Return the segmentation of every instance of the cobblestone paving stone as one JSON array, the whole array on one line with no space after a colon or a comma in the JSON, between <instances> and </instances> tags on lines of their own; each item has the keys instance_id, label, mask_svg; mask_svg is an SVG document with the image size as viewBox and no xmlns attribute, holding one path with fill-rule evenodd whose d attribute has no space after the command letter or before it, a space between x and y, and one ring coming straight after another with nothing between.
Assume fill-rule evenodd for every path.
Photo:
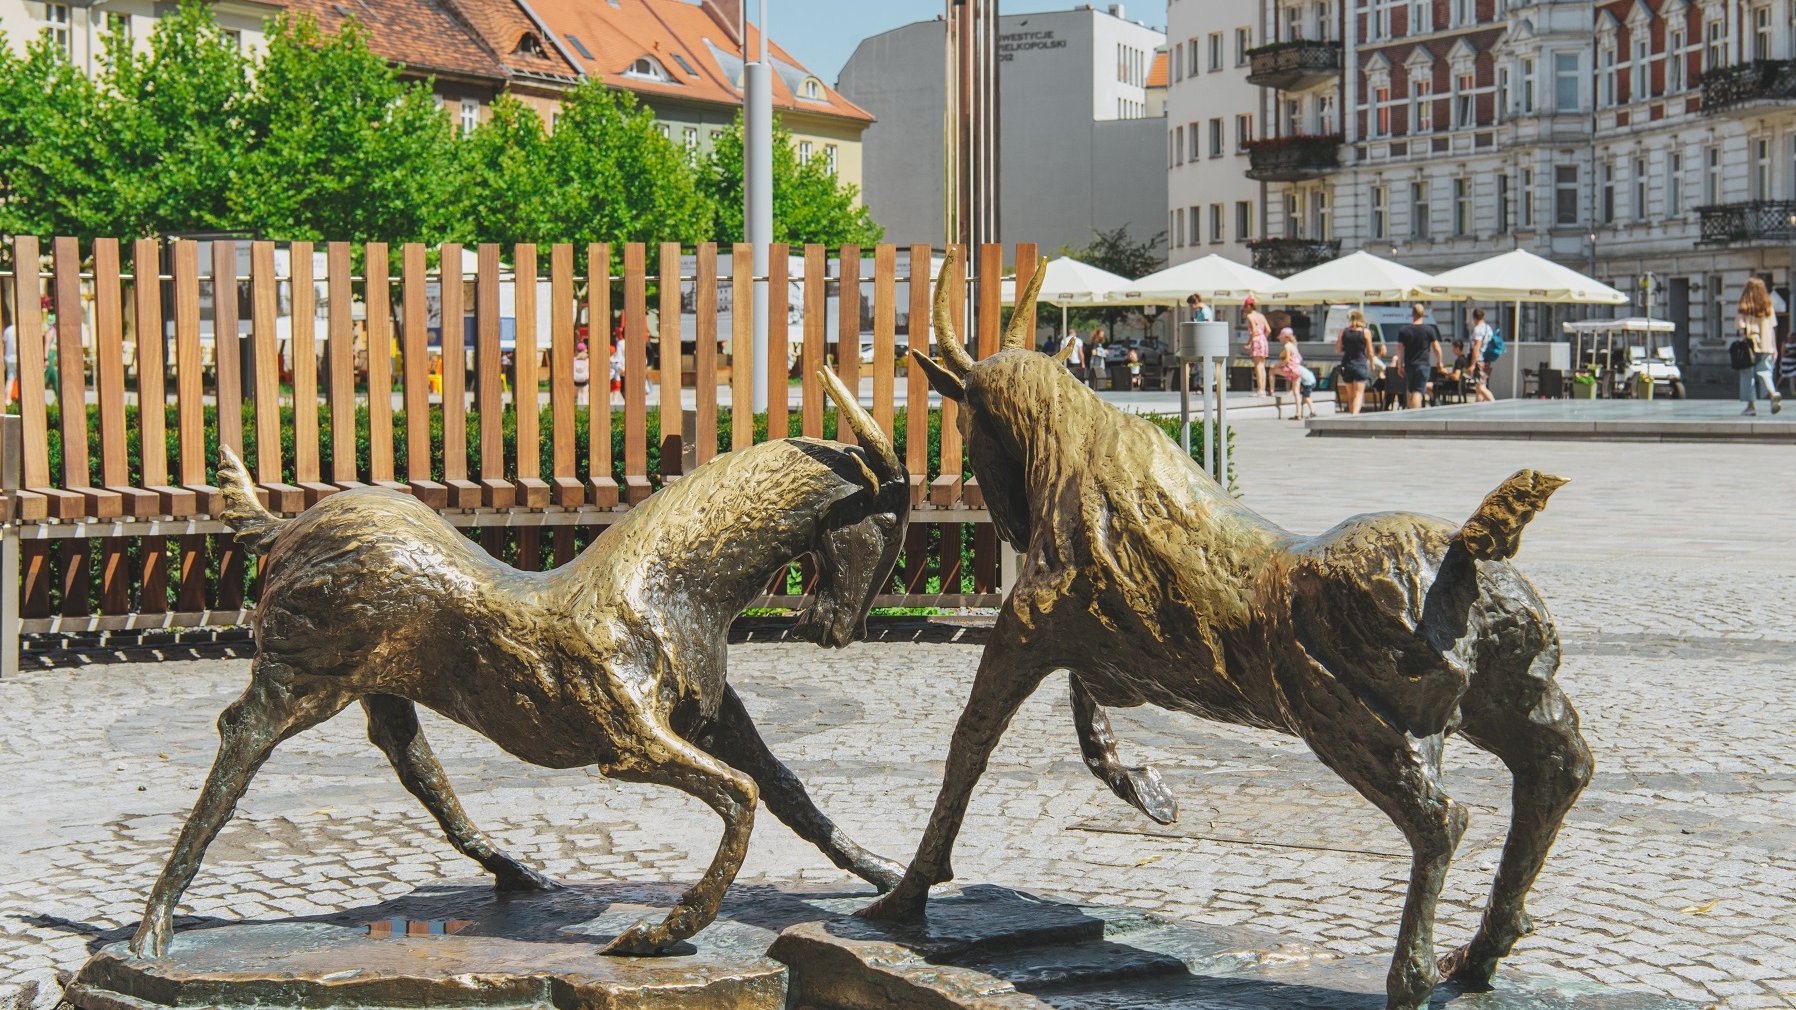
<instances>
[{"instance_id":1,"label":"cobblestone paving stone","mask_svg":"<svg viewBox=\"0 0 1796 1010\"><path fill-rule=\"evenodd\" d=\"M1599 766L1530 901L1538 929L1508 962L1517 968L1671 994L1737 1010L1796 1006L1796 590L1787 525L1777 515L1796 499L1796 451L1761 447L1301 439L1294 424L1246 421L1237 436L1241 482L1251 503L1292 528L1316 530L1352 512L1399 506L1459 517L1515 466L1534 465L1575 478L1529 532L1520 561L1553 606L1567 644L1561 679L1583 715ZM1143 708L1114 713L1128 759L1157 762L1184 804L1180 823L1162 829L1120 804L1080 764L1059 676L1019 714L976 795L955 859L960 878L1146 908L1201 921L1255 926L1351 953L1383 954L1392 943L1409 861L1399 832L1292 740ZM0 1006L50 1006L60 973L75 969L95 944L126 935L211 762L216 712L243 687L247 662L229 660L32 672L0 685ZM402 894L419 883L477 873L396 782L353 710L278 749L211 850L184 904L182 923L320 913ZM774 746L851 835L893 858L908 858L934 799L946 741L978 660L976 646L866 645L829 653L804 644L736 647L732 676ZM521 764L470 732L427 714L425 726L471 813L504 847L566 879L689 879L702 870L718 837L715 817L680 794ZM1463 942L1475 924L1506 825L1508 779L1494 761L1462 743L1449 748L1449 788L1474 811L1441 904L1440 946ZM827 885L856 885L763 811L742 880Z\"/></svg>"}]
</instances>

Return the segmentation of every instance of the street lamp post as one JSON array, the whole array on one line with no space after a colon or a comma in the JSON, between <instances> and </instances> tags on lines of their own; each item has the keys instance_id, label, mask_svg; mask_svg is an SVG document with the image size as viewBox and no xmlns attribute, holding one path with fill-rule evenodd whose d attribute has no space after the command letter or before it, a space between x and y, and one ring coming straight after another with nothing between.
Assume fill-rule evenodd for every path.
<instances>
[{"instance_id":1,"label":"street lamp post","mask_svg":"<svg viewBox=\"0 0 1796 1010\"><path fill-rule=\"evenodd\" d=\"M767 277L769 273L769 247L773 232L772 189L772 134L771 69L767 56L767 0L761 0L757 31L757 59L749 61L745 3L742 8L741 23L742 32L744 128L744 239L752 248L755 300L753 318L753 375L768 376L775 365L783 371L786 362L768 362L769 322L766 307L770 304ZM768 410L768 381L752 382L754 412Z\"/></svg>"}]
</instances>

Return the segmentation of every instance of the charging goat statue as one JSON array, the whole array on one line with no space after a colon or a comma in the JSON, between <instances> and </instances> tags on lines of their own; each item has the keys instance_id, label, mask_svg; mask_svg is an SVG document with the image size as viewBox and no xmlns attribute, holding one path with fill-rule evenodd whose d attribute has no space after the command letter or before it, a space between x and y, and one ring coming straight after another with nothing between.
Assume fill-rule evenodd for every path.
<instances>
[{"instance_id":1,"label":"charging goat statue","mask_svg":"<svg viewBox=\"0 0 1796 1010\"><path fill-rule=\"evenodd\" d=\"M959 417L972 465L1000 535L1024 555L952 738L941 791L914 860L899 885L862 913L872 918L911 919L921 915L930 885L952 879L950 850L988 756L1019 707L1050 671L1069 670L1075 720L1087 764L1121 796L1162 823L1176 818L1176 804L1152 769L1122 766L1102 706L1154 704L1198 717L1299 735L1322 761L1387 814L1408 838L1414 860L1386 994L1391 1010L1423 1007L1443 972L1466 989L1488 987L1499 960L1530 927L1522 905L1563 819L1592 774L1575 711L1553 680L1561 656L1555 629L1539 597L1511 564L1523 528L1564 480L1526 469L1505 480L1462 526L1410 513L1365 514L1312 538L1285 531L1236 501L1156 427L1105 404L1052 357L1027 348L1043 270L1037 269L999 352L975 363L958 340L939 286L935 314L941 363L911 350L936 392L963 405ZM1441 787L1443 741L1455 732L1505 762L1513 778L1513 816L1483 923L1467 946L1436 962L1431 939L1437 899L1468 814Z\"/></svg>"},{"instance_id":2,"label":"charging goat statue","mask_svg":"<svg viewBox=\"0 0 1796 1010\"><path fill-rule=\"evenodd\" d=\"M262 509L240 461L226 449L224 519L247 549L267 552L250 686L219 718L221 745L209 778L151 895L130 949L139 956L161 956L169 945L173 910L210 843L275 745L361 700L373 739L458 848L493 874L499 889L538 890L556 885L493 845L468 819L419 729L417 703L481 733L524 761L555 768L594 766L611 778L673 786L705 802L724 820L723 838L708 869L660 923L639 922L607 945L606 953L656 955L710 924L747 851L757 798L835 863L885 890L897 881L901 868L858 847L816 808L797 779L769 752L726 679L726 635L732 619L797 557L811 556L818 574L813 603L798 621L801 636L837 648L861 636L872 599L888 582L909 521L909 482L888 438L832 372L820 376L860 444L785 438L721 455L630 511L571 562L548 573L518 571L495 560L425 505L396 491L360 489L334 495L287 521Z\"/></svg>"}]
</instances>

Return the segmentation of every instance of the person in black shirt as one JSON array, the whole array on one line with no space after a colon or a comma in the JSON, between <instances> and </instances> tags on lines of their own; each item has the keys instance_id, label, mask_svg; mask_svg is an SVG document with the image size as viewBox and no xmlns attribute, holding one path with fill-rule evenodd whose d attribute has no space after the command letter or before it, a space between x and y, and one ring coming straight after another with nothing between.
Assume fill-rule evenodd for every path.
<instances>
[{"instance_id":1,"label":"person in black shirt","mask_svg":"<svg viewBox=\"0 0 1796 1010\"><path fill-rule=\"evenodd\" d=\"M1415 409L1422 407L1434 367L1440 361L1439 332L1433 324L1424 321L1426 310L1418 303L1413 305L1411 322L1399 330L1397 339L1400 346L1398 361L1399 372L1403 376L1408 408Z\"/></svg>"}]
</instances>

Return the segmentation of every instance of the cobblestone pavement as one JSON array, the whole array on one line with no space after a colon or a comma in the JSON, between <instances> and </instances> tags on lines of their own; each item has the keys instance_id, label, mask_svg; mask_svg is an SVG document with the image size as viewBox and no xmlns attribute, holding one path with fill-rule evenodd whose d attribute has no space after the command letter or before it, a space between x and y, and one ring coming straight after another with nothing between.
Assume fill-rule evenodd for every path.
<instances>
[{"instance_id":1,"label":"cobblestone pavement","mask_svg":"<svg viewBox=\"0 0 1796 1010\"><path fill-rule=\"evenodd\" d=\"M1641 988L1743 1010L1796 1005L1796 589L1786 511L1796 499L1796 450L1764 447L1303 439L1294 423L1244 421L1237 437L1241 483L1251 504L1295 528L1316 530L1354 511L1400 506L1460 517L1517 465L1534 465L1575 478L1529 531L1520 561L1553 606L1567 642L1561 679L1584 715L1599 773L1571 818L1530 904L1538 927L1509 963L1535 972ZM1158 762L1185 806L1180 824L1160 829L1113 799L1080 764L1059 677L1031 700L1004 740L975 798L955 860L961 879L1140 906L1202 921L1251 925L1355 953L1384 953L1393 941L1408 864L1400 834L1294 741L1147 709L1115 713L1129 759ZM0 1004L52 1001L55 973L76 968L92 945L127 931L211 762L216 713L244 684L244 661L36 671L0 685ZM353 710L277 750L212 850L184 905L184 922L307 914L361 904L473 870L398 785ZM892 858L908 858L934 797L946 740L978 659L974 646L866 645L829 653L804 645L738 646L732 676L775 747L851 834ZM572 879L685 879L700 872L718 838L715 817L681 794L523 765L462 728L427 716L427 729L473 817L506 846L555 875ZM1443 950L1474 927L1506 822L1507 780L1493 761L1463 744L1449 748L1450 787L1475 813L1448 883L1438 934ZM742 880L839 884L851 881L763 813Z\"/></svg>"}]
</instances>

